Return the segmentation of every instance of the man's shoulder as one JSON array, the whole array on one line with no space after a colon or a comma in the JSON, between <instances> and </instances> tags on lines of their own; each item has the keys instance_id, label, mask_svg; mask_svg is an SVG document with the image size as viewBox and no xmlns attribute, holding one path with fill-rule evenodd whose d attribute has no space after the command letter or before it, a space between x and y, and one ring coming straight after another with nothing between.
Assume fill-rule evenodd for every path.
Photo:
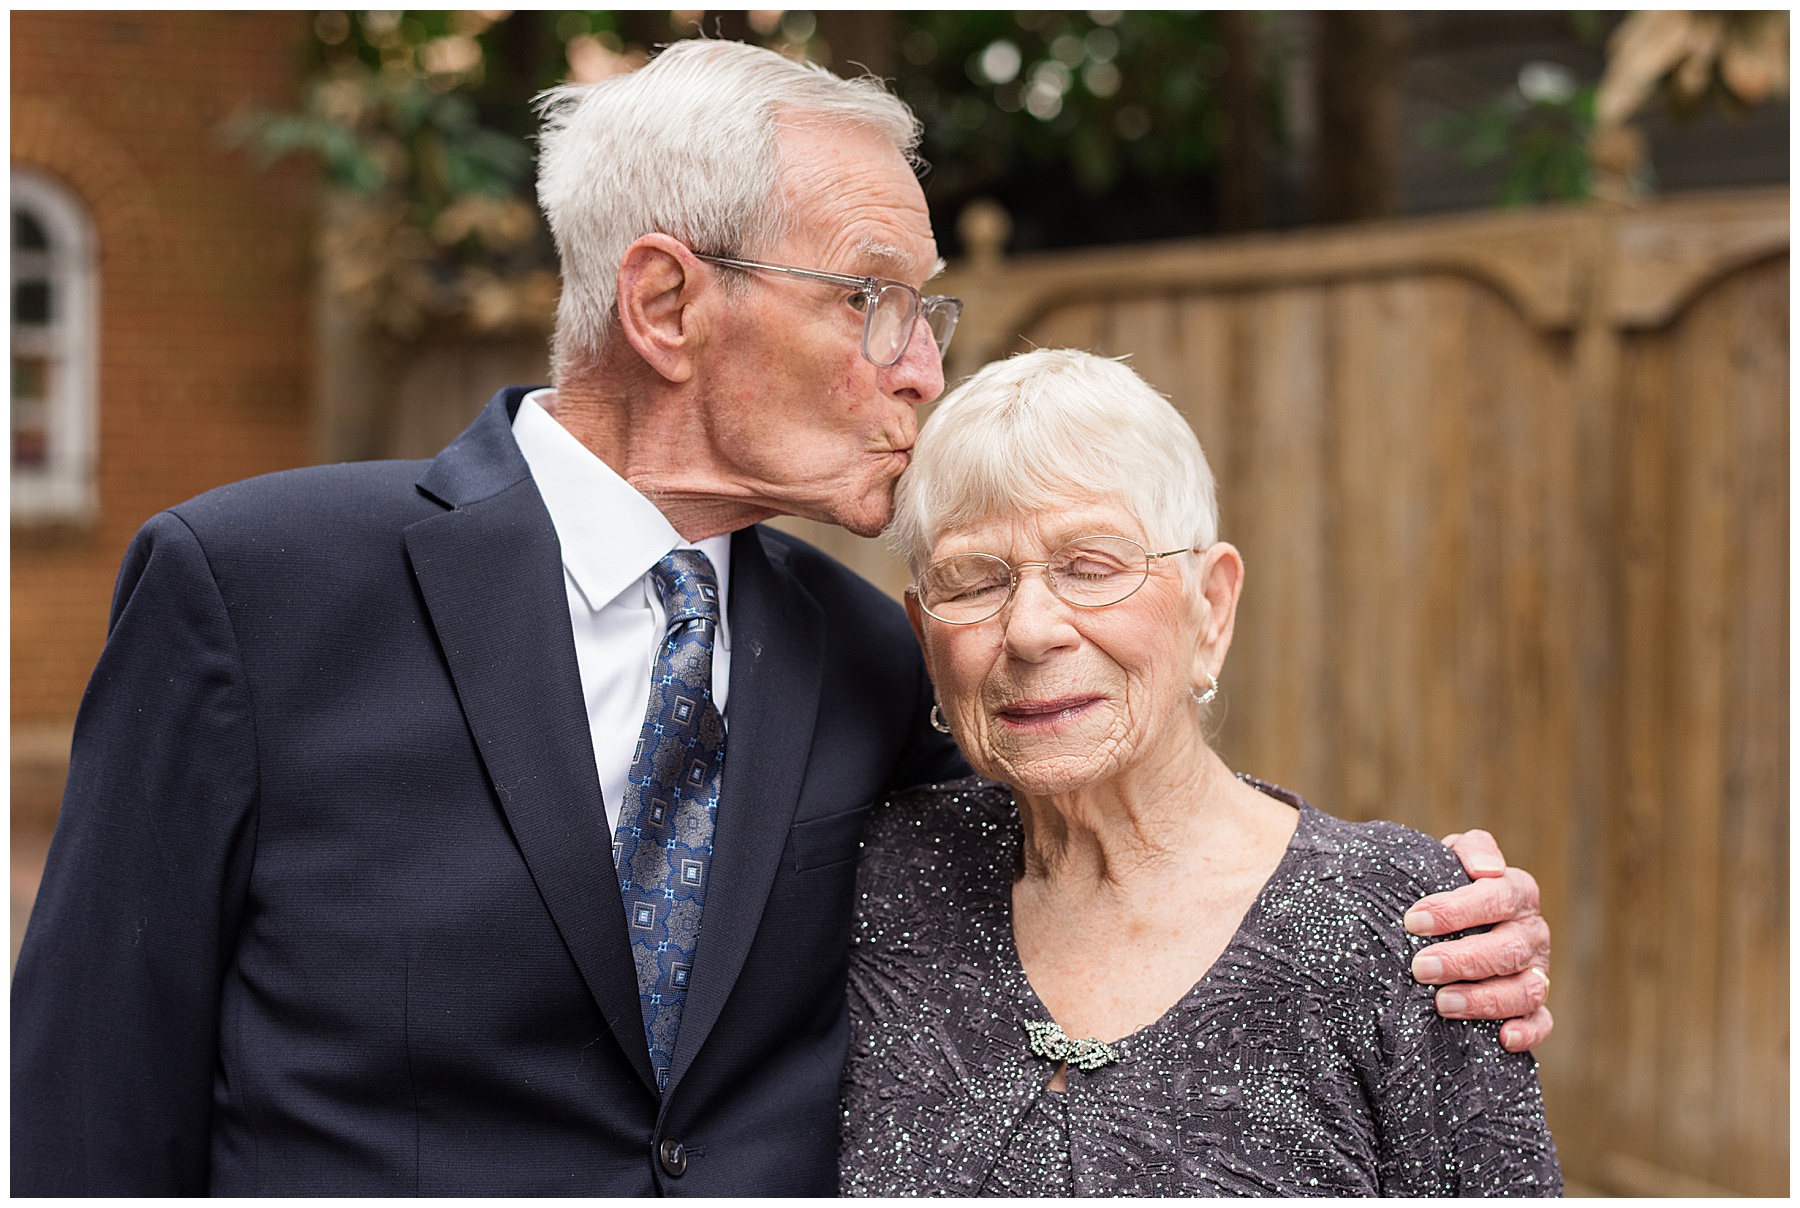
<instances>
[{"instance_id":1,"label":"man's shoulder","mask_svg":"<svg viewBox=\"0 0 1800 1208\"><path fill-rule=\"evenodd\" d=\"M760 523L752 529L769 561L783 568L831 615L853 618L884 629L897 627L910 635L910 626L900 605L883 591L836 558L801 538Z\"/></svg>"},{"instance_id":2,"label":"man's shoulder","mask_svg":"<svg viewBox=\"0 0 1800 1208\"><path fill-rule=\"evenodd\" d=\"M429 461L370 461L298 468L255 477L214 488L168 509L204 542L248 536L260 539L289 534L303 542L335 539L372 524L389 528L444 511L444 507L419 490L417 483Z\"/></svg>"},{"instance_id":3,"label":"man's shoulder","mask_svg":"<svg viewBox=\"0 0 1800 1208\"><path fill-rule=\"evenodd\" d=\"M305 513L314 514L352 509L368 503L421 494L416 485L429 461L389 460L319 465L279 471L222 485L188 499L171 509L191 521L210 522L245 515Z\"/></svg>"}]
</instances>

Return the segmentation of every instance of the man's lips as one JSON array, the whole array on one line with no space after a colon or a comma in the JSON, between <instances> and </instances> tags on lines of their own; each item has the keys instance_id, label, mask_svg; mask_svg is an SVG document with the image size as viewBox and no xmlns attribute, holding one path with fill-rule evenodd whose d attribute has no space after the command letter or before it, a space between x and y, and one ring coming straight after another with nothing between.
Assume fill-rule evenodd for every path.
<instances>
[{"instance_id":1,"label":"man's lips","mask_svg":"<svg viewBox=\"0 0 1800 1208\"><path fill-rule=\"evenodd\" d=\"M996 715L1001 721L1014 726L1030 726L1051 724L1075 716L1098 701L1100 697L1083 695L1041 700L1033 700L1014 702L996 710Z\"/></svg>"}]
</instances>

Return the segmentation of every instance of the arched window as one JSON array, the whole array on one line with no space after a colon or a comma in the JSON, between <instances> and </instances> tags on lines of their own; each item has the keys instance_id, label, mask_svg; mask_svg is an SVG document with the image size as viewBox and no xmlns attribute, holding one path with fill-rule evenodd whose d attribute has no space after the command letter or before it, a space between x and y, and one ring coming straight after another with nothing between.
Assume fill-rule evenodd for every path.
<instances>
[{"instance_id":1,"label":"arched window","mask_svg":"<svg viewBox=\"0 0 1800 1208\"><path fill-rule=\"evenodd\" d=\"M93 518L97 503L94 478L97 410L97 304L95 243L85 207L67 187L43 173L15 163L12 168L12 376L11 503L14 522L83 521Z\"/></svg>"}]
</instances>

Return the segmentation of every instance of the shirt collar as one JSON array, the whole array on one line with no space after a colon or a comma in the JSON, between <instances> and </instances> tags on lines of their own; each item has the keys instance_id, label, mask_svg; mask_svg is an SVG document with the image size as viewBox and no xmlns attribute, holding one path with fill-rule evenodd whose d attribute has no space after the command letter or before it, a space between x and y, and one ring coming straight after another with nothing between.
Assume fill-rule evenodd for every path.
<instances>
[{"instance_id":1,"label":"shirt collar","mask_svg":"<svg viewBox=\"0 0 1800 1208\"><path fill-rule=\"evenodd\" d=\"M656 506L564 428L541 404L554 399L553 390L534 391L522 400L513 423L514 436L549 513L560 544L563 566L590 608L596 612L616 600L627 606L646 606L653 591L645 577L658 560L675 548L697 549L707 554L716 571L721 601L729 601L729 533L695 543L685 541ZM718 640L729 649L729 633L723 607Z\"/></svg>"}]
</instances>

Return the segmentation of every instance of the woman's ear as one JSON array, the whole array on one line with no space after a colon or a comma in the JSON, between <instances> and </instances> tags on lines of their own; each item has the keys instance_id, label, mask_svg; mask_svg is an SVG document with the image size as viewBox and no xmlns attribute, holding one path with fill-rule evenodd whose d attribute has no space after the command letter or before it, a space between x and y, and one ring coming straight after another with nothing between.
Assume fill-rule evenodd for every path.
<instances>
[{"instance_id":1,"label":"woman's ear","mask_svg":"<svg viewBox=\"0 0 1800 1208\"><path fill-rule=\"evenodd\" d=\"M931 650L926 641L924 629L925 616L918 598L910 587L903 593L902 602L926 663L928 677L935 685L935 675L932 667Z\"/></svg>"},{"instance_id":2,"label":"woman's ear","mask_svg":"<svg viewBox=\"0 0 1800 1208\"><path fill-rule=\"evenodd\" d=\"M1243 584L1244 566L1240 553L1229 543L1217 542L1200 553L1200 601L1201 623L1195 653L1194 682L1197 690L1204 691L1208 683L1208 676L1219 676L1229 650L1234 630L1235 615Z\"/></svg>"},{"instance_id":3,"label":"woman's ear","mask_svg":"<svg viewBox=\"0 0 1800 1208\"><path fill-rule=\"evenodd\" d=\"M683 243L661 233L642 235L627 248L619 264L617 279L617 309L620 334L645 363L671 384L687 382L693 375L704 330L699 302L716 285L704 271L703 265Z\"/></svg>"},{"instance_id":4,"label":"woman's ear","mask_svg":"<svg viewBox=\"0 0 1800 1208\"><path fill-rule=\"evenodd\" d=\"M923 628L924 616L919 600L912 589L908 588L903 594L902 601L910 623L922 650L926 650Z\"/></svg>"}]
</instances>

